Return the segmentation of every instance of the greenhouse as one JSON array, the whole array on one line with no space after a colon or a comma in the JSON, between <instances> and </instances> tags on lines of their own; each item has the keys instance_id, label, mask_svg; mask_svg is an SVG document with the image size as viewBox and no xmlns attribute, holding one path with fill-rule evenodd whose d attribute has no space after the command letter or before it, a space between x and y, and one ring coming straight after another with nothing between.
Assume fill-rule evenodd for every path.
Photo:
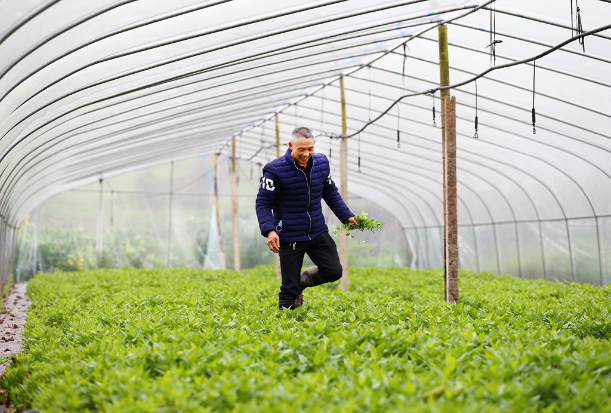
<instances>
[{"instance_id":1,"label":"greenhouse","mask_svg":"<svg viewBox=\"0 0 611 413\"><path fill-rule=\"evenodd\" d=\"M2 367L0 398L7 411L207 412L212 411L464 411L611 412L611 25L611 2L604 0L465 0L336 0L275 2L256 0L101 0L26 0L0 3L0 282L4 295L0 340ZM301 224L307 226L302 235L290 235ZM291 290L289 306L281 296Z\"/></svg>"}]
</instances>

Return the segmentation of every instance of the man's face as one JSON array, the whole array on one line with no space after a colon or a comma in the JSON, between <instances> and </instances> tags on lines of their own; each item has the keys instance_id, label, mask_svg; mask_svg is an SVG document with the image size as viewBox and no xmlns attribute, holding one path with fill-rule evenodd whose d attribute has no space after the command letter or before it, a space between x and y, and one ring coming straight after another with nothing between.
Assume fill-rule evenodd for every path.
<instances>
[{"instance_id":1,"label":"man's face","mask_svg":"<svg viewBox=\"0 0 611 413\"><path fill-rule=\"evenodd\" d=\"M305 138L300 136L298 139L296 144L293 144L293 141L289 142L289 146L292 150L291 155L298 163L303 165L306 164L313 155L314 151L315 142L313 138Z\"/></svg>"}]
</instances>

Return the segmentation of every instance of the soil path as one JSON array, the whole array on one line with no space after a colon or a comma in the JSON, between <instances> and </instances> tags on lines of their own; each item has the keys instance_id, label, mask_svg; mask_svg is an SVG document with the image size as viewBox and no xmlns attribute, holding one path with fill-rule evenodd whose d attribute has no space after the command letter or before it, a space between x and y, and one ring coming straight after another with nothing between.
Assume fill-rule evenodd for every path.
<instances>
[{"instance_id":1,"label":"soil path","mask_svg":"<svg viewBox=\"0 0 611 413\"><path fill-rule=\"evenodd\" d=\"M22 351L22 338L24 330L26 314L31 302L26 296L26 283L19 283L14 285L4 298L4 307L0 316L0 357L4 359ZM5 373L7 362L0 365L0 376Z\"/></svg>"},{"instance_id":2,"label":"soil path","mask_svg":"<svg viewBox=\"0 0 611 413\"><path fill-rule=\"evenodd\" d=\"M22 339L24 330L27 311L31 303L26 296L26 283L16 283L4 297L4 306L0 316L0 356L4 361L0 366L0 376L4 375L7 366L10 360L6 358L22 351ZM0 413L4 413L9 412L8 406L0 403Z\"/></svg>"}]
</instances>

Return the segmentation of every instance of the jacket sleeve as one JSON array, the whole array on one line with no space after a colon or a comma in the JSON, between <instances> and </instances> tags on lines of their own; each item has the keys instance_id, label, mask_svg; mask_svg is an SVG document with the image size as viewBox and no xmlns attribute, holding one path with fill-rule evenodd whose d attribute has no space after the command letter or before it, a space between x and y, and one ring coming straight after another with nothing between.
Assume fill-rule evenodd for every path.
<instances>
[{"instance_id":1,"label":"jacket sleeve","mask_svg":"<svg viewBox=\"0 0 611 413\"><path fill-rule=\"evenodd\" d=\"M351 212L346 204L342 198L338 190L329 173L328 177L325 180L322 193L323 198L327 204L340 221L341 223L345 223L348 219L354 216L355 214Z\"/></svg>"},{"instance_id":2,"label":"jacket sleeve","mask_svg":"<svg viewBox=\"0 0 611 413\"><path fill-rule=\"evenodd\" d=\"M272 212L272 210L275 206L278 195L280 189L277 185L277 180L274 174L265 170L263 175L260 179L260 185L256 200L256 212L261 233L265 238L269 232L276 229L276 224Z\"/></svg>"}]
</instances>

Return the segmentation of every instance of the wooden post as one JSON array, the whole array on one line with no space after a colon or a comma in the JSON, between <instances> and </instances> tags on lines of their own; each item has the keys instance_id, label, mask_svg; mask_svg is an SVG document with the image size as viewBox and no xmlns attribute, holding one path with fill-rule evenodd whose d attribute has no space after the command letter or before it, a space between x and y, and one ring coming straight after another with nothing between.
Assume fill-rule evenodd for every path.
<instances>
[{"instance_id":1,"label":"wooden post","mask_svg":"<svg viewBox=\"0 0 611 413\"><path fill-rule=\"evenodd\" d=\"M223 245L221 230L221 225L219 208L218 187L218 160L219 154L217 153L214 158L214 202L216 215L217 227L217 234L219 246L220 269L226 269L225 255Z\"/></svg>"},{"instance_id":2,"label":"wooden post","mask_svg":"<svg viewBox=\"0 0 611 413\"><path fill-rule=\"evenodd\" d=\"M446 183L445 140L445 122L446 116L445 97L449 95L449 90L441 90L441 121L442 143L442 155L443 177L444 209L444 236L443 243L444 265L444 291L447 291L447 260L445 255L446 251L446 236L445 229L447 225L446 214L446 202L445 198L446 192ZM450 81L449 76L449 59L447 33L447 26L442 24L438 26L439 67L440 69L440 86L448 86ZM444 292L444 297L447 301L447 297Z\"/></svg>"},{"instance_id":3,"label":"wooden post","mask_svg":"<svg viewBox=\"0 0 611 413\"><path fill-rule=\"evenodd\" d=\"M346 112L346 108L344 82L343 75L340 79L341 106L342 122L342 137L340 141L340 194L346 204L348 203L348 175L347 171L348 155L348 142L345 136L347 135ZM346 237L342 231L339 236L339 256L342 267L342 276L340 282L340 288L346 290L349 288L348 255L348 237Z\"/></svg>"},{"instance_id":4,"label":"wooden post","mask_svg":"<svg viewBox=\"0 0 611 413\"><path fill-rule=\"evenodd\" d=\"M172 160L171 164L170 183L169 210L168 231L167 252L166 263L166 267L169 268L172 266L172 234L173 212L173 184L174 164Z\"/></svg>"},{"instance_id":5,"label":"wooden post","mask_svg":"<svg viewBox=\"0 0 611 413\"><path fill-rule=\"evenodd\" d=\"M102 263L103 245L103 179L100 177L99 182L100 186L99 199L98 223L97 230L97 265L99 269Z\"/></svg>"},{"instance_id":6,"label":"wooden post","mask_svg":"<svg viewBox=\"0 0 611 413\"><path fill-rule=\"evenodd\" d=\"M445 96L446 119L444 121L445 126L444 155L444 209L446 220L444 229L445 249L444 253L446 274L445 281L445 292L446 302L451 303L457 303L459 298L458 279L459 253L458 246L457 205L457 187L456 164L456 101L455 97Z\"/></svg>"},{"instance_id":7,"label":"wooden post","mask_svg":"<svg viewBox=\"0 0 611 413\"><path fill-rule=\"evenodd\" d=\"M237 185L236 154L236 137L234 136L232 140L232 152L231 175L232 199L232 211L233 233L234 271L240 271L241 269L239 234L238 203Z\"/></svg>"},{"instance_id":8,"label":"wooden post","mask_svg":"<svg viewBox=\"0 0 611 413\"><path fill-rule=\"evenodd\" d=\"M451 98L449 89L445 89L441 91L442 129L442 151L444 206L444 241L443 245L444 263L444 295L446 302L453 303L457 302L459 297L458 282L458 238L457 215L457 191L456 168L456 122L455 97ZM440 86L446 86L450 85L447 25L438 25L438 33L440 80Z\"/></svg>"},{"instance_id":9,"label":"wooden post","mask_svg":"<svg viewBox=\"0 0 611 413\"><path fill-rule=\"evenodd\" d=\"M280 135L279 122L278 113L276 113L275 116L275 121L276 143L276 158L280 157L280 145L279 147L280 139ZM282 279L281 272L280 257L277 253L276 260L276 269L277 279Z\"/></svg>"}]
</instances>

